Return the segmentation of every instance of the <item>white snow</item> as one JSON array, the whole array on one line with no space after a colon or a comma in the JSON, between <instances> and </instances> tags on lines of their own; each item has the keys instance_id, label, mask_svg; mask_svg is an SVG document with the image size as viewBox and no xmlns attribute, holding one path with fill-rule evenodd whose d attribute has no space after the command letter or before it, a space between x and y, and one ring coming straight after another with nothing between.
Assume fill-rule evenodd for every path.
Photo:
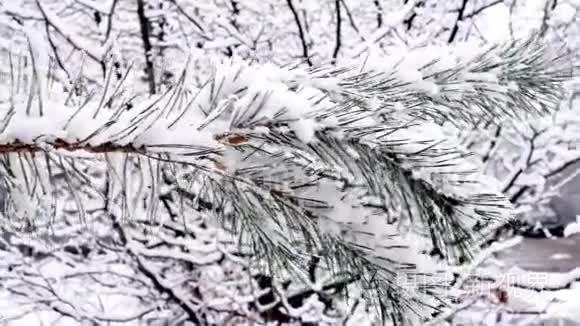
<instances>
[{"instance_id":1,"label":"white snow","mask_svg":"<svg viewBox=\"0 0 580 326\"><path fill-rule=\"evenodd\" d=\"M314 135L316 130L316 122L312 119L299 119L298 121L292 122L290 124L291 129L295 132L298 139L305 143L310 143L314 139Z\"/></svg>"},{"instance_id":2,"label":"white snow","mask_svg":"<svg viewBox=\"0 0 580 326\"><path fill-rule=\"evenodd\" d=\"M481 29L482 36L489 42L500 42L509 39L510 10L508 5L502 2L488 8L476 17L476 24L479 26L484 26L486 27Z\"/></svg>"},{"instance_id":3,"label":"white snow","mask_svg":"<svg viewBox=\"0 0 580 326\"><path fill-rule=\"evenodd\" d=\"M549 24L554 25L564 25L571 24L577 17L577 8L568 3L564 2L560 2L556 7L550 18Z\"/></svg>"},{"instance_id":4,"label":"white snow","mask_svg":"<svg viewBox=\"0 0 580 326\"><path fill-rule=\"evenodd\" d=\"M577 216L577 218L576 222L571 223L566 226L564 230L564 235L565 237L569 237L575 234L576 234L580 233L580 216Z\"/></svg>"},{"instance_id":5,"label":"white snow","mask_svg":"<svg viewBox=\"0 0 580 326\"><path fill-rule=\"evenodd\" d=\"M557 253L550 256L550 259L557 260L566 260L572 258L572 256L570 254L566 253Z\"/></svg>"}]
</instances>

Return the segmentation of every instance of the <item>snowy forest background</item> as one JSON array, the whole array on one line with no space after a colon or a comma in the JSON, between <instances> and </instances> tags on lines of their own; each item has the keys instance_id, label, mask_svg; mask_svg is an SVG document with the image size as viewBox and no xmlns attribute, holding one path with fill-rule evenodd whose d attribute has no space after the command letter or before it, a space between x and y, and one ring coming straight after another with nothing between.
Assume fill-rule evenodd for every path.
<instances>
[{"instance_id":1,"label":"snowy forest background","mask_svg":"<svg viewBox=\"0 0 580 326\"><path fill-rule=\"evenodd\" d=\"M0 245L0 325L353 325L402 324L503 325L579 325L580 240L573 235L580 231L580 176L580 84L576 70L580 62L580 1L574 0L50 0L0 0L0 205L2 209ZM372 294L375 279L350 256L327 263L327 256L342 254L323 252L307 257L294 273L284 257L291 224L277 225L267 217L293 213L288 206L265 205L247 215L264 197L247 197L245 188L204 175L206 166L188 165L192 157L207 159L219 173L246 176L263 189L274 179L285 185L297 183L286 174L306 167L308 145L323 138L320 130L347 124L332 114L315 116L299 111L297 121L281 119L290 112L267 115L237 111L228 121L251 121L247 128L221 134L217 143L235 148L216 161L212 147L216 141L178 124L195 104L204 114L195 126L222 133L221 119L230 106L274 105L263 93L245 94L257 86L277 95L279 80L290 89L274 103L291 107L345 103L351 92L382 90L374 114L405 119L392 113L422 106L414 97L449 91L449 101L466 108L467 124L454 124L465 117L433 107L433 123L390 130L408 155L425 151L418 143L434 149L450 138L458 141L452 147L474 153L464 163L485 172L476 190L501 192L514 209L483 239L473 244L474 257L429 247L424 234L412 228L417 221L390 229L381 252L395 272L382 269L385 287ZM338 190L329 182L299 194L310 199L311 211L330 209L329 220L316 226L331 234L366 210L381 211L392 226L403 204L385 201L391 194L369 197L345 191L357 183L341 171L327 177L342 184ZM275 155L255 154L261 147L243 147L257 138L290 143L284 132L277 136L259 122L269 119L282 122L292 139L292 165L287 165L286 149ZM502 85L501 71L473 72L474 67L493 66L497 57L522 64L521 85ZM509 116L518 100L461 96L481 93L524 94L534 109L545 114ZM446 81L461 75L465 83L447 84L447 89L429 81L429 66L458 56ZM369 86L349 74L358 69L397 69L404 86L389 78ZM371 185L383 183L378 163L362 155L353 145L341 153L353 161L370 160L365 175ZM365 116L352 115L353 129L343 130L344 135L365 138L364 130L376 128ZM315 154L322 160L349 161L322 146ZM76 137L74 142L55 142L55 133L65 130ZM143 125L152 121L132 143L119 141ZM363 231L376 239L383 224L368 224ZM546 64L538 52L557 50L559 57ZM251 226L233 220L266 214ZM269 190L274 199L288 191L278 184ZM469 113L470 107L497 115L499 119ZM447 237L448 229L441 229L433 243ZM177 125L173 132L165 132L158 124ZM537 61L545 64L539 70L525 71ZM319 181L305 173L304 186ZM139 144L148 145L146 153L137 152ZM453 70L464 57L470 63ZM557 76L550 68L570 71ZM221 89L232 94L219 100ZM430 176L432 184L447 182ZM265 229L277 233L255 235ZM410 162L420 171L422 162ZM554 101L558 110L546 109ZM309 164L311 170L328 171Z\"/></svg>"}]
</instances>

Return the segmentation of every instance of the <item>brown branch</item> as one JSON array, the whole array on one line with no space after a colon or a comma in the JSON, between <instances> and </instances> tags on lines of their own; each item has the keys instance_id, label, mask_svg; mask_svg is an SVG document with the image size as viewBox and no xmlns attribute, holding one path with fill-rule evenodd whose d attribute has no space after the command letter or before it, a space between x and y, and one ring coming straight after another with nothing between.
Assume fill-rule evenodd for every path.
<instances>
[{"instance_id":1,"label":"brown branch","mask_svg":"<svg viewBox=\"0 0 580 326\"><path fill-rule=\"evenodd\" d=\"M52 141L42 143L24 143L18 140L11 143L0 144L0 153L37 152L46 151L47 147L56 150L64 150L72 152L82 150L92 153L98 154L103 153L115 152L143 154L147 151L147 147L162 147L164 146L169 148L174 147L184 148L185 146L177 144L162 144L135 146L131 144L122 145L109 142L96 145L92 145L85 142L72 143L59 138ZM249 136L238 133L222 133L214 136L215 140L225 145L233 146L242 145L249 141Z\"/></svg>"},{"instance_id":2,"label":"brown branch","mask_svg":"<svg viewBox=\"0 0 580 326\"><path fill-rule=\"evenodd\" d=\"M46 143L47 146L54 149L59 150L75 151L82 150L93 153L123 152L126 153L143 153L146 147L136 147L130 144L128 145L122 145L114 144L109 142L97 145L93 145L82 143L70 143L60 139L56 139L55 141ZM17 141L9 144L0 144L0 153L36 152L45 151L46 147L36 144L24 143Z\"/></svg>"}]
</instances>

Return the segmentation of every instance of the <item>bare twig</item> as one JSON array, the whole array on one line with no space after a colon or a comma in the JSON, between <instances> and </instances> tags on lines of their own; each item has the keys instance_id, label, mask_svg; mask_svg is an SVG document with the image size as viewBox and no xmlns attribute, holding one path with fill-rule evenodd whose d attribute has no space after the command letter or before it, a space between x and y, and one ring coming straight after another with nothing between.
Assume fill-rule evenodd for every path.
<instances>
[{"instance_id":1,"label":"bare twig","mask_svg":"<svg viewBox=\"0 0 580 326\"><path fill-rule=\"evenodd\" d=\"M303 53L302 54L303 57L309 66L312 66L313 64L311 61L308 50L308 47L305 34L297 11L293 4L292 0L287 0L288 7L289 7L293 15L296 24L298 29L299 36L301 41Z\"/></svg>"},{"instance_id":2,"label":"bare twig","mask_svg":"<svg viewBox=\"0 0 580 326\"><path fill-rule=\"evenodd\" d=\"M332 62L335 63L339 53L341 45L341 36L342 38L341 31L342 26L341 7L341 1L339 0L335 0L336 23L336 28L335 47L332 56Z\"/></svg>"},{"instance_id":3,"label":"bare twig","mask_svg":"<svg viewBox=\"0 0 580 326\"><path fill-rule=\"evenodd\" d=\"M147 79L149 87L149 94L156 94L155 76L153 58L152 47L150 39L150 27L149 22L145 14L144 0L137 0L137 13L140 26L141 37L143 44L144 53L146 68Z\"/></svg>"},{"instance_id":4,"label":"bare twig","mask_svg":"<svg viewBox=\"0 0 580 326\"><path fill-rule=\"evenodd\" d=\"M448 40L448 43L452 43L455 39L457 35L459 28L459 23L463 21L464 17L464 13L468 2L470 1L468 0L462 0L462 4L458 12L456 20L452 29L451 32L450 36Z\"/></svg>"}]
</instances>

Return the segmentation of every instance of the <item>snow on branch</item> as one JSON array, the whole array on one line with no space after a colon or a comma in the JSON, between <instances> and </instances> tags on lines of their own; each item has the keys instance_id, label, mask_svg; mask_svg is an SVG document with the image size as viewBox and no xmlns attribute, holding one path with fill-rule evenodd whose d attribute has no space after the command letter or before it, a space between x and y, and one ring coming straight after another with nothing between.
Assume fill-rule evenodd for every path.
<instances>
[{"instance_id":1,"label":"snow on branch","mask_svg":"<svg viewBox=\"0 0 580 326\"><path fill-rule=\"evenodd\" d=\"M378 97L381 108L393 111L402 109L416 117L429 119L440 119L457 123L466 122L473 124L481 119L496 121L510 117L522 117L526 114L538 115L554 112L564 94L563 82L573 77L573 65L562 49L548 48L537 36L479 49L468 43L446 48L435 47L421 48L396 54L387 61L370 57L362 68L369 71L365 74L355 73L352 79L352 86L367 97ZM354 66L352 71L359 71Z\"/></svg>"},{"instance_id":2,"label":"snow on branch","mask_svg":"<svg viewBox=\"0 0 580 326\"><path fill-rule=\"evenodd\" d=\"M560 54L553 55L535 39L487 49L476 55L454 57L444 64L443 58L402 59L387 67L372 61L357 65L289 69L267 64L251 64L235 59L217 63L209 81L199 89L189 87L186 69L174 87L159 95L135 97L121 85L110 85L93 97L65 99L48 92L42 96L23 88L0 108L0 147L4 185L13 192L41 200L56 172L61 173L79 211L84 212L82 197L74 191L76 183L91 184L89 173L77 167L77 151L88 155L107 173L107 194L88 192L105 198L108 209L123 217L147 216L154 221L162 205L172 219L184 213L172 207L164 181L185 194L195 184L194 205L211 204L207 210L225 229L238 236L237 242L255 257L264 259L263 268L275 276L285 269L303 281L312 257L321 257L326 270L356 275L370 302L393 321L424 320L444 307L444 291L451 281L442 259L459 264L471 259L474 250L496 225L511 215L510 205L491 180L484 179L452 140L448 140L438 122L442 119L459 124L481 119L517 118L526 113L542 113L554 111L563 81L570 75ZM135 243L114 224L144 275L196 320L190 303L139 260L162 259L202 265L213 262L223 255L219 252L200 258L164 249L152 249ZM137 168L138 187L126 181L129 164ZM40 210L29 203L24 212L31 219ZM119 152L126 158L120 162L110 158ZM42 81L38 89L49 87ZM23 198L15 206L27 204Z\"/></svg>"}]
</instances>

